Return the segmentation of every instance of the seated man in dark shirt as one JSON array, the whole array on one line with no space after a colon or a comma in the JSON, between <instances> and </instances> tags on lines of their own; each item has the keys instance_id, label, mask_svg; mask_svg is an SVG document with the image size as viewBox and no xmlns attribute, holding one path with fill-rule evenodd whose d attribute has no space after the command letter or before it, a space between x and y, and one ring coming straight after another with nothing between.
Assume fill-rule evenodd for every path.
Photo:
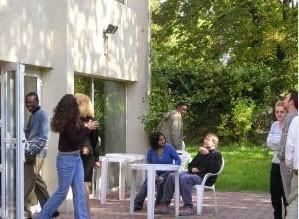
<instances>
[{"instance_id":1,"label":"seated man in dark shirt","mask_svg":"<svg viewBox=\"0 0 299 219\"><path fill-rule=\"evenodd\" d=\"M218 144L218 137L213 133L209 132L209 133L205 135L203 146L199 148L199 152L188 165L188 172L182 172L180 175L180 191L182 198L184 202L184 207L180 213L180 215L191 215L193 211L192 196L192 187L195 185L200 185L206 173L217 173L221 167L222 161L222 154L215 149ZM174 176L175 175L171 174L166 181L164 186L162 202L163 204L156 209L156 213L165 214L169 213L169 207L174 191ZM211 185L216 182L217 176L212 176L206 181L206 185Z\"/></svg>"}]
</instances>

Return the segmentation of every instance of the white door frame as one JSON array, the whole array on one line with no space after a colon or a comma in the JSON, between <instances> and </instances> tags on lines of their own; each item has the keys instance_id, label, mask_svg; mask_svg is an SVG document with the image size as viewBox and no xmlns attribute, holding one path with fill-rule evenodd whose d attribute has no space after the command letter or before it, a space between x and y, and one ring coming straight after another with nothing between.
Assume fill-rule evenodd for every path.
<instances>
[{"instance_id":1,"label":"white door frame","mask_svg":"<svg viewBox=\"0 0 299 219\"><path fill-rule=\"evenodd\" d=\"M14 215L16 219L20 219L24 217L24 149L25 145L24 122L24 75L25 65L18 63L10 63L1 65L1 146L5 145L5 147L1 147L1 198L1 218L12 218ZM7 136L6 130L7 114L6 99L10 97L7 96L7 90L11 88L9 88L7 83L8 79L8 74L12 74L13 71L15 75L14 80L14 88L13 86L15 96L12 98L15 98L15 136ZM14 178L15 182L6 182L6 168L8 168L6 165L6 144L10 143L11 145L15 144L15 164L16 170ZM16 194L6 194L6 183L15 183L16 187ZM6 196L11 195L15 201L15 206L9 206L13 209L7 209L8 203L6 203ZM12 216L9 212L14 212Z\"/></svg>"}]
</instances>

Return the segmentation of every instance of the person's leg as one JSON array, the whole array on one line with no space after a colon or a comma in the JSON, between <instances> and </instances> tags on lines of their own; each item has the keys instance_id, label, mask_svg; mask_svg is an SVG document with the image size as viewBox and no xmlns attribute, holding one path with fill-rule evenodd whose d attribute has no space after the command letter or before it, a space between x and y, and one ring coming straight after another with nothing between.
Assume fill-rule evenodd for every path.
<instances>
[{"instance_id":1,"label":"person's leg","mask_svg":"<svg viewBox=\"0 0 299 219\"><path fill-rule=\"evenodd\" d=\"M74 218L77 219L87 219L89 218L87 210L85 194L84 185L84 171L82 161L80 156L74 162L76 166L75 167L75 172L72 181L73 200L74 206Z\"/></svg>"},{"instance_id":2,"label":"person's leg","mask_svg":"<svg viewBox=\"0 0 299 219\"><path fill-rule=\"evenodd\" d=\"M36 182L35 186L34 191L41 206L41 208L45 204L49 197L49 192L48 194L47 186L45 182L40 174L40 171L43 165L45 156L42 154L37 156L36 157L36 163L35 168L36 178Z\"/></svg>"},{"instance_id":3,"label":"person's leg","mask_svg":"<svg viewBox=\"0 0 299 219\"><path fill-rule=\"evenodd\" d=\"M199 176L195 174L181 174L180 177L180 191L182 198L184 202L184 206L192 208L193 207L192 198L192 189L194 185L198 185L201 184L202 180L203 179Z\"/></svg>"},{"instance_id":4,"label":"person's leg","mask_svg":"<svg viewBox=\"0 0 299 219\"><path fill-rule=\"evenodd\" d=\"M296 175L294 172L290 175L292 175L291 184L290 193L288 197L287 196L287 200L289 204L287 207L287 212L286 219L297 219L298 217L298 172Z\"/></svg>"},{"instance_id":5,"label":"person's leg","mask_svg":"<svg viewBox=\"0 0 299 219\"><path fill-rule=\"evenodd\" d=\"M74 177L76 166L77 168L76 158L76 156L78 160L79 155L78 153L78 156L72 155L62 155L58 154L56 165L57 166L58 178L58 188L55 193L51 196L43 207L37 218L40 219L50 219L54 213L65 199Z\"/></svg>"},{"instance_id":6,"label":"person's leg","mask_svg":"<svg viewBox=\"0 0 299 219\"><path fill-rule=\"evenodd\" d=\"M163 204L159 205L155 211L155 213L160 214L168 214L170 209L169 208L170 203L172 198L175 191L175 175L174 173L170 173L166 179L165 183L163 187L163 194L161 203Z\"/></svg>"},{"instance_id":7,"label":"person's leg","mask_svg":"<svg viewBox=\"0 0 299 219\"><path fill-rule=\"evenodd\" d=\"M88 182L84 182L85 195L86 201L87 211L90 218L90 202L89 204L90 200L89 195L90 195L90 191L89 186L90 188L90 183Z\"/></svg>"},{"instance_id":8,"label":"person's leg","mask_svg":"<svg viewBox=\"0 0 299 219\"><path fill-rule=\"evenodd\" d=\"M162 202L163 204L169 206L170 203L174 193L175 189L175 175L174 173L170 173L167 178L164 185L163 189L163 193Z\"/></svg>"},{"instance_id":9,"label":"person's leg","mask_svg":"<svg viewBox=\"0 0 299 219\"><path fill-rule=\"evenodd\" d=\"M27 202L27 200L30 194L33 190L35 185L36 179L36 174L34 173L35 159L34 157L29 157L31 158L26 158L26 160L24 164L24 213L26 217L31 217L31 214L29 206Z\"/></svg>"},{"instance_id":10,"label":"person's leg","mask_svg":"<svg viewBox=\"0 0 299 219\"><path fill-rule=\"evenodd\" d=\"M281 184L280 169L279 164L272 163L270 175L270 190L272 206L274 210L274 219L282 219L282 200L283 188L281 187L282 183Z\"/></svg>"},{"instance_id":11,"label":"person's leg","mask_svg":"<svg viewBox=\"0 0 299 219\"><path fill-rule=\"evenodd\" d=\"M141 187L141 188L136 196L136 197L134 201L134 210L138 210L142 209L144 201L147 195L147 178L146 178Z\"/></svg>"},{"instance_id":12,"label":"person's leg","mask_svg":"<svg viewBox=\"0 0 299 219\"><path fill-rule=\"evenodd\" d=\"M283 185L283 189L284 191L285 197L288 197L290 193L291 183L291 173L289 168L287 167L285 162L283 161L281 161L280 164L280 169L281 177ZM288 200L287 201L288 203Z\"/></svg>"},{"instance_id":13,"label":"person's leg","mask_svg":"<svg viewBox=\"0 0 299 219\"><path fill-rule=\"evenodd\" d=\"M163 196L163 192L164 186L168 177L170 173L171 172L167 172L162 174L157 178L156 182L157 190L156 200L155 204L156 206L160 204L161 201Z\"/></svg>"}]
</instances>

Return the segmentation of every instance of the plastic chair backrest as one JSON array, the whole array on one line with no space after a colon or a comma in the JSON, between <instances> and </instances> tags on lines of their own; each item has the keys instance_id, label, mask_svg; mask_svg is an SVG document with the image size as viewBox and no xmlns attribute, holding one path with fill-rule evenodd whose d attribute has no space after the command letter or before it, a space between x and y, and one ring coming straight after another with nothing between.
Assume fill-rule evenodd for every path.
<instances>
[{"instance_id":1,"label":"plastic chair backrest","mask_svg":"<svg viewBox=\"0 0 299 219\"><path fill-rule=\"evenodd\" d=\"M191 162L192 158L190 154L187 152L183 150L177 150L177 154L178 154L181 160L180 171L181 169L181 171L186 169L186 165L190 162Z\"/></svg>"}]
</instances>

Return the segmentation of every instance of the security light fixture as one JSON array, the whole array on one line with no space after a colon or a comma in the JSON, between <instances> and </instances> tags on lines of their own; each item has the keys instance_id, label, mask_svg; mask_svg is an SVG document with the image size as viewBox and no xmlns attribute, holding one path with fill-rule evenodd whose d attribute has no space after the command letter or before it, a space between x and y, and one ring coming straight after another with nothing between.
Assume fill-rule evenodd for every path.
<instances>
[{"instance_id":1,"label":"security light fixture","mask_svg":"<svg viewBox=\"0 0 299 219\"><path fill-rule=\"evenodd\" d=\"M104 29L103 33L104 35L109 34L115 34L116 30L117 32L118 26L110 24L109 24L106 29Z\"/></svg>"},{"instance_id":2,"label":"security light fixture","mask_svg":"<svg viewBox=\"0 0 299 219\"><path fill-rule=\"evenodd\" d=\"M118 29L118 26L110 24L109 24L106 29L103 30L104 46L104 54L109 61L109 57L108 53L109 51L108 44L109 44L108 39L108 34L115 34Z\"/></svg>"}]
</instances>

